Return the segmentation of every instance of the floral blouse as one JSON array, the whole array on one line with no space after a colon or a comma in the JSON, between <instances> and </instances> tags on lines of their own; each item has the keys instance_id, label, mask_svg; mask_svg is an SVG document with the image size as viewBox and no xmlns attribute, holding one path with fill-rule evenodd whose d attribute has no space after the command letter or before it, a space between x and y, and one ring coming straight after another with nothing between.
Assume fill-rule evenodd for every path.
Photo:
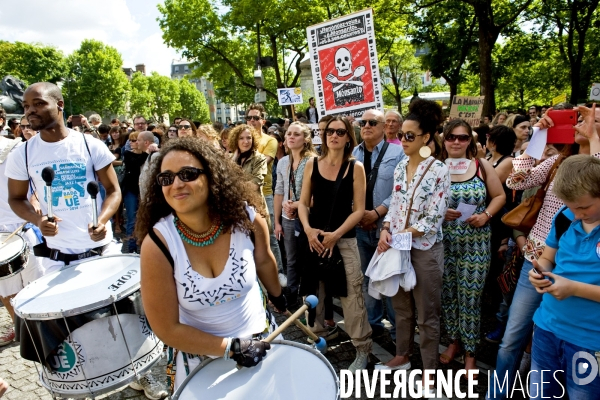
<instances>
[{"instance_id":1,"label":"floral blouse","mask_svg":"<svg viewBox=\"0 0 600 400\"><path fill-rule=\"evenodd\" d=\"M406 168L409 160L408 156L398 164L394 172L394 186L389 210L385 217L383 222L389 222L392 234L400 233L405 227L408 207L414 192L412 210L408 226L425 234L417 238L413 237L412 247L421 250L426 250L443 239L442 230L442 225L448 206L448 197L451 183L449 171L445 163L435 160L430 168L426 170L434 157L430 157L420 163L409 185L407 181ZM424 173L425 174L418 188L413 188Z\"/></svg>"}]
</instances>

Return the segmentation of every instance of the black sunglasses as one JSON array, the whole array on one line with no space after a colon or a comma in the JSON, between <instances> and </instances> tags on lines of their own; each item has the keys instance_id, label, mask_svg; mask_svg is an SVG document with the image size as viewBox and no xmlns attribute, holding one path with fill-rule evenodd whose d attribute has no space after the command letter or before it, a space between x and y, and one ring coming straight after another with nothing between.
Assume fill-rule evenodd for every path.
<instances>
[{"instance_id":1,"label":"black sunglasses","mask_svg":"<svg viewBox=\"0 0 600 400\"><path fill-rule=\"evenodd\" d=\"M444 136L444 140L448 142L455 142L457 138L459 142L463 143L468 142L471 138L471 136L467 135L455 135L450 133Z\"/></svg>"},{"instance_id":2,"label":"black sunglasses","mask_svg":"<svg viewBox=\"0 0 600 400\"><path fill-rule=\"evenodd\" d=\"M191 129L191 125L180 125L179 124L178 129L182 130L186 130Z\"/></svg>"},{"instance_id":3,"label":"black sunglasses","mask_svg":"<svg viewBox=\"0 0 600 400\"><path fill-rule=\"evenodd\" d=\"M258 121L262 119L261 116L247 116L245 117L246 121L252 121L250 120Z\"/></svg>"},{"instance_id":4,"label":"black sunglasses","mask_svg":"<svg viewBox=\"0 0 600 400\"><path fill-rule=\"evenodd\" d=\"M162 172L157 175L157 181L160 186L168 186L172 185L174 181L176 175L183 182L188 182L196 180L200 175L206 172L202 169L191 167L183 167L180 171L176 173L169 171Z\"/></svg>"},{"instance_id":5,"label":"black sunglasses","mask_svg":"<svg viewBox=\"0 0 600 400\"><path fill-rule=\"evenodd\" d=\"M412 133L406 133L400 132L399 135L401 140L403 140L403 139L407 142L414 142L417 136L422 136L425 134L417 135L416 135Z\"/></svg>"},{"instance_id":6,"label":"black sunglasses","mask_svg":"<svg viewBox=\"0 0 600 400\"><path fill-rule=\"evenodd\" d=\"M175 129L169 129L168 132L175 132L176 134L177 130Z\"/></svg>"},{"instance_id":7,"label":"black sunglasses","mask_svg":"<svg viewBox=\"0 0 600 400\"><path fill-rule=\"evenodd\" d=\"M23 129L32 129L31 126L32 125L26 125L20 124L20 128Z\"/></svg>"},{"instance_id":8,"label":"black sunglasses","mask_svg":"<svg viewBox=\"0 0 600 400\"><path fill-rule=\"evenodd\" d=\"M344 129L337 129L327 128L325 131L325 132L327 136L331 136L335 133L338 137L342 137L348 134L348 130Z\"/></svg>"},{"instance_id":9,"label":"black sunglasses","mask_svg":"<svg viewBox=\"0 0 600 400\"><path fill-rule=\"evenodd\" d=\"M367 124L368 122L369 126L374 127L378 125L379 123L383 123L382 121L372 120L360 120L359 123L360 127L365 127Z\"/></svg>"}]
</instances>

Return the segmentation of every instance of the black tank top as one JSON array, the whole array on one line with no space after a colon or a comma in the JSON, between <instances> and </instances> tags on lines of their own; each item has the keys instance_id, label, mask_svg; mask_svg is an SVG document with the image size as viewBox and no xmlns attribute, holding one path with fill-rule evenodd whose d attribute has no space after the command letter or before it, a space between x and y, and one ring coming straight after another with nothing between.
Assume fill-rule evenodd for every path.
<instances>
[{"instance_id":1,"label":"black tank top","mask_svg":"<svg viewBox=\"0 0 600 400\"><path fill-rule=\"evenodd\" d=\"M318 169L318 160L315 156L311 178L313 202L310 215L310 223L311 227L319 229L324 229L329 219L329 213L332 212L330 226L328 231L333 232L341 226L352 212L353 194L353 178L354 160L350 162L346 176L343 178L332 210L332 206L331 202L333 202L335 181L331 181L324 178L320 173ZM343 238L353 238L357 236L354 227L341 237Z\"/></svg>"}]
</instances>

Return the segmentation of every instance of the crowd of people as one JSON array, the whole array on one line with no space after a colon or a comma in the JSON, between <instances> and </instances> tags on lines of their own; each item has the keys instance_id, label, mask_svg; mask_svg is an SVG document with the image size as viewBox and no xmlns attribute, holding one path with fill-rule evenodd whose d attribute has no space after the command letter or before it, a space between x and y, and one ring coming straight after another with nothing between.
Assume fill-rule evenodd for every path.
<instances>
[{"instance_id":1,"label":"crowd of people","mask_svg":"<svg viewBox=\"0 0 600 400\"><path fill-rule=\"evenodd\" d=\"M278 125L268 124L262 104L248 106L244 123L233 126L198 124L187 118L176 118L171 126L149 123L143 115L134 117L131 124L115 119L106 126L98 115L65 117L60 89L51 83L31 84L24 96L25 115L13 129L15 139L0 138L0 175L5 188L0 203L0 231L11 232L27 221L24 237L43 251L32 254L27 268L16 277L0 282L0 297L12 316L10 298L35 278L93 257L120 253L122 245L113 234L124 234L125 251L140 254L144 308L154 333L170 348L167 374L173 390L205 356L232 358L245 367L259 364L270 346L261 340L277 327L266 298L278 313L297 306L304 295L314 294L320 299L316 309L306 315L310 330L330 341L340 333L333 319L333 297L340 297L346 331L357 351L349 371L366 369L374 338L384 332L383 318L390 322L397 352L389 362L375 365L378 370L410 369L417 326L423 369L435 369L463 354L465 370L475 370L482 339L500 344L496 365L497 381L488 389L488 398L507 398L518 372L531 372L529 383L540 397L565 390L571 398L598 398L600 377L583 387L574 382L570 358L579 351L599 355L600 297L600 111L594 105L575 107L579 114L573 143L547 143L541 156L534 158L526 152L532 137L554 125L546 109L530 108L527 115L501 113L484 117L480 126L472 127L462 119L445 119L440 104L422 99L413 100L405 117L396 111L367 110L358 121L338 115L319 118L312 102L305 117L319 126L320 146L315 146L311 126L299 121ZM59 175L65 163L77 163L76 176L99 183L98 224L92 227L92 202L84 193L70 205L45 198L40 170L50 164ZM503 222L503 217L535 197L542 204L533 226L521 232ZM153 399L168 395L158 378L148 374L131 385ZM483 291L488 291L498 321L495 330L480 333ZM563 370L552 383L543 379L542 369ZM452 341L441 355L438 351L443 330ZM0 339L5 345L16 338L12 329ZM55 202L55 219L48 218L48 201ZM574 109L570 104L560 104L556 109ZM424 397L434 388L422 386Z\"/></svg>"}]
</instances>

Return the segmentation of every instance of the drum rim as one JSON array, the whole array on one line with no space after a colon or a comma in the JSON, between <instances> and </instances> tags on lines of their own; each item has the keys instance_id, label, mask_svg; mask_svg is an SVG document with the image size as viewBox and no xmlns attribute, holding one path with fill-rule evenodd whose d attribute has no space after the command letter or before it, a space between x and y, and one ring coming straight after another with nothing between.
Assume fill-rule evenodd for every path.
<instances>
[{"instance_id":1,"label":"drum rim","mask_svg":"<svg viewBox=\"0 0 600 400\"><path fill-rule=\"evenodd\" d=\"M111 305L140 290L141 283L139 282L128 289L116 295L112 295L106 299L68 310L63 310L54 312L42 313L23 313L19 311L15 304L14 310L15 314L19 317L26 320L53 320L65 317L70 317L83 314ZM140 258L139 255L131 254L114 254L116 255L101 256L88 261L89 262L109 258L122 258L126 257L131 258ZM67 269L79 266L86 263L86 261L73 265L65 266L53 274L57 274ZM35 284L37 280L30 283L29 285ZM50 275L46 275L41 278L49 276ZM140 274L141 272L141 265L140 267Z\"/></svg>"},{"instance_id":2,"label":"drum rim","mask_svg":"<svg viewBox=\"0 0 600 400\"><path fill-rule=\"evenodd\" d=\"M335 380L337 388L336 399L340 399L340 384L339 377L335 371L335 370L327 358L320 352L311 346L305 344L283 339L285 340L275 340L271 341L271 344L280 344L287 345L309 351L320 358L325 363L332 374ZM182 390L186 387L189 382L199 371L212 362L223 357L215 358L211 358L209 357L198 365L185 379L175 393L171 396L171 400L179 400Z\"/></svg>"},{"instance_id":3,"label":"drum rim","mask_svg":"<svg viewBox=\"0 0 600 400\"><path fill-rule=\"evenodd\" d=\"M9 258L5 260L0 260L0 264L4 264L9 263L16 259L16 258L22 254L27 247L27 243L23 236L22 237L20 233L16 233L13 237L17 237L17 236L21 239L22 243L22 246L20 251L11 258ZM10 232L0 231L0 236L5 233L12 234L12 232Z\"/></svg>"}]
</instances>

